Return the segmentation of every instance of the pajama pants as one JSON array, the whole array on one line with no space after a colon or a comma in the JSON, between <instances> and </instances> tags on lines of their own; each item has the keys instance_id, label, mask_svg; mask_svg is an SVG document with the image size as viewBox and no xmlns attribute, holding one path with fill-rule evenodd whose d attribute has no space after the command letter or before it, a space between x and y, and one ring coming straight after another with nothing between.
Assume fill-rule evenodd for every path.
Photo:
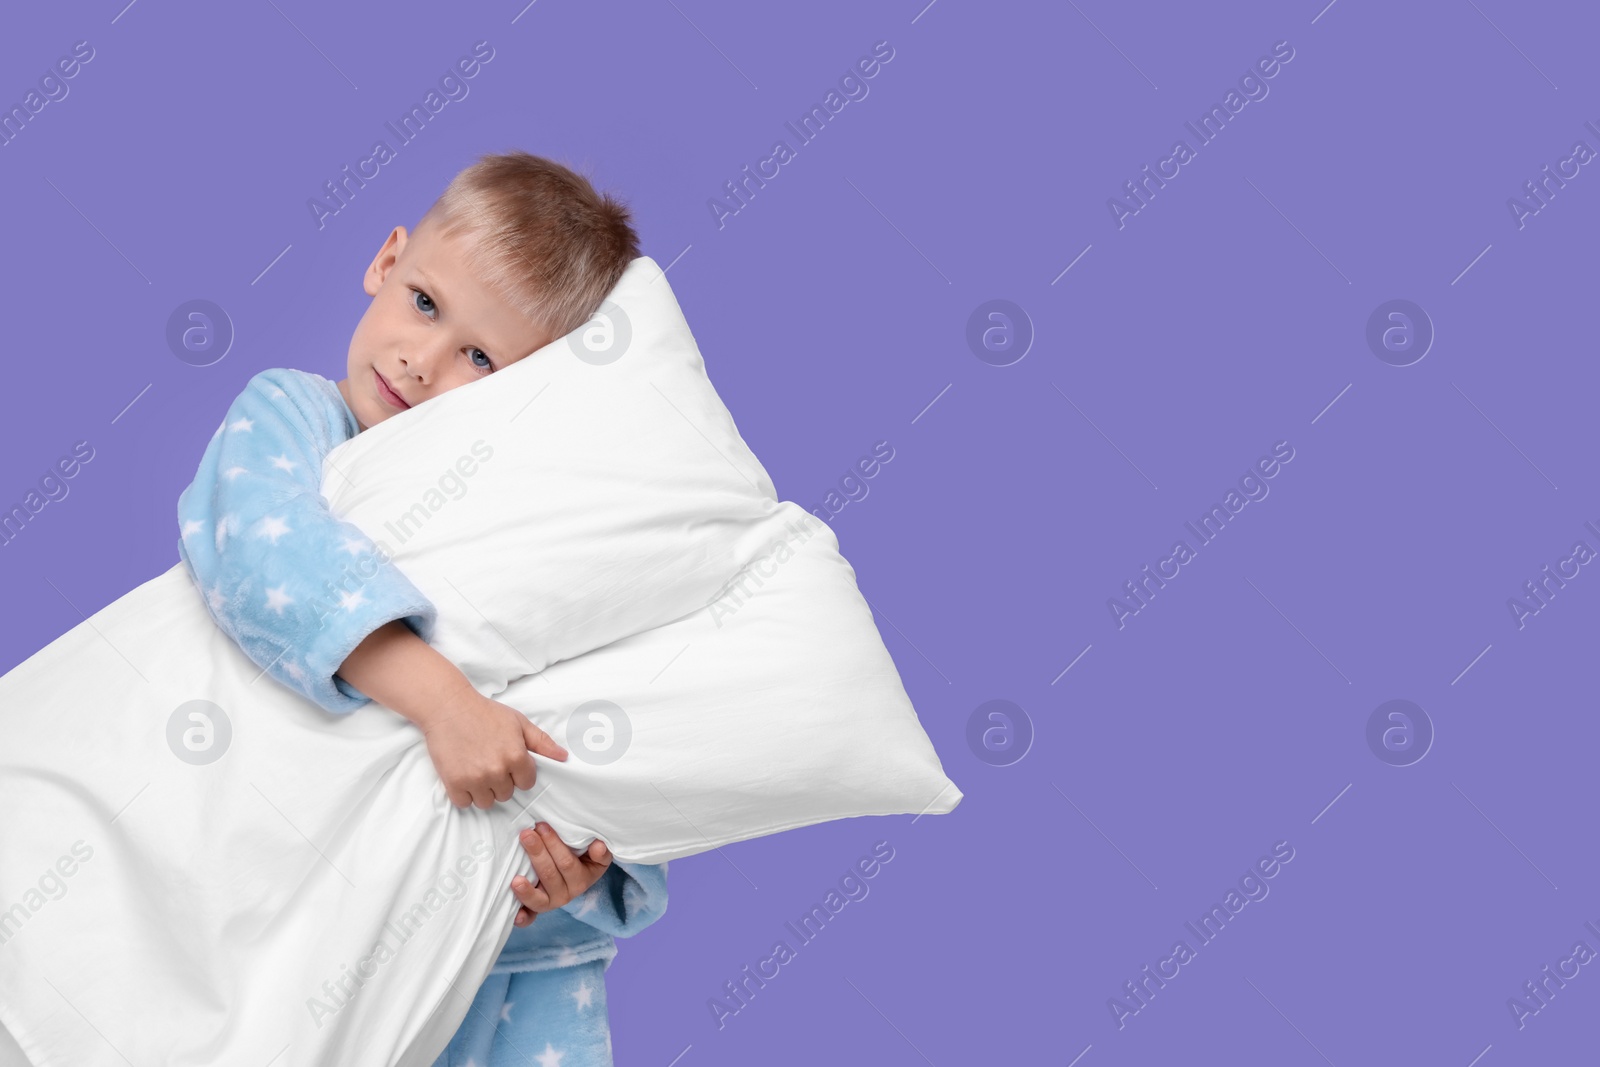
<instances>
[{"instance_id":1,"label":"pajama pants","mask_svg":"<svg viewBox=\"0 0 1600 1067\"><path fill-rule=\"evenodd\" d=\"M463 1023L433 1067L613 1067L604 974L608 960L600 959L548 970L490 974L479 989Z\"/></svg>"}]
</instances>

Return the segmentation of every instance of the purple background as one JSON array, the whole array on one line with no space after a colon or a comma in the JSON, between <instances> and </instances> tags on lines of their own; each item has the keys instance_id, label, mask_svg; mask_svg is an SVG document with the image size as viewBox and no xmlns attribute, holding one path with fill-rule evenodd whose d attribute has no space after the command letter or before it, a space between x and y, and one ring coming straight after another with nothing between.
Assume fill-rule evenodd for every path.
<instances>
[{"instance_id":1,"label":"purple background","mask_svg":"<svg viewBox=\"0 0 1600 1067\"><path fill-rule=\"evenodd\" d=\"M7 508L80 439L96 456L0 555L5 670L177 559L175 504L226 404L258 369L292 365L340 379L366 265L393 225L412 225L453 174L482 153L519 147L576 165L632 203L645 248L669 273L719 391L783 496L813 507L879 439L896 455L832 521L924 724L966 800L950 816L837 821L674 863L668 916L628 942L608 976L619 1064L1010 1063L1537 1064L1592 1057L1600 1023L1600 966L1587 966L1519 1030L1506 1001L1600 926L1600 867L1593 845L1597 584L1585 568L1520 630L1506 602L1600 523L1593 443L1595 230L1600 182L1588 165L1519 229L1506 201L1600 122L1593 16L1571 2L1117 4L815 3L774 9L727 2L317 5L298 0L228 5L118 0L13 11L0 38L0 102L10 105L80 39L97 55L0 155L8 348L0 438L0 500ZM720 1030L706 1004L880 839L896 850L870 888ZM305 204L480 39L496 58L321 231ZM826 129L720 230L706 203L883 39L896 54ZM1295 451L1268 487L1120 630L1106 602L1169 546L1279 440ZM1295 58L1120 230L1106 202L1177 138L1282 39ZM175 359L163 335L173 309L199 297L223 306L238 334L226 359L200 369ZM1388 766L1365 741L1372 710L1397 697L1422 706L1438 735L1420 763ZM1003 368L978 359L965 339L973 309L997 297L1020 305L1037 335L1024 359ZM1419 363L1390 366L1366 344L1368 315L1395 297L1421 305L1438 335ZM1021 761L992 767L966 741L973 711L993 698L1016 702L1035 734ZM1279 840L1296 855L1208 946L1185 930ZM1196 957L1119 1029L1106 1002L1182 937Z\"/></svg>"}]
</instances>

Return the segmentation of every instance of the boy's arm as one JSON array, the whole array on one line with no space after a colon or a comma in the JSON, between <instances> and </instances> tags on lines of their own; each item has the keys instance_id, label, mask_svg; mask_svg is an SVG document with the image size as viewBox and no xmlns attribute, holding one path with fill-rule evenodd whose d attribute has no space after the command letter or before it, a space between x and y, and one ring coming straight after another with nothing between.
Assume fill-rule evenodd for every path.
<instances>
[{"instance_id":1,"label":"boy's arm","mask_svg":"<svg viewBox=\"0 0 1600 1067\"><path fill-rule=\"evenodd\" d=\"M389 621L380 626L360 642L339 667L337 676L378 702L401 714L426 732L454 705L472 695L478 695L465 676L452 662L398 621Z\"/></svg>"},{"instance_id":2,"label":"boy's arm","mask_svg":"<svg viewBox=\"0 0 1600 1067\"><path fill-rule=\"evenodd\" d=\"M378 627L395 619L429 637L436 617L436 608L354 525L335 518L320 493L323 458L356 431L340 398L311 375L279 367L255 374L235 401L207 447L194 480L179 497L180 554L216 622L251 659L277 679L330 712L347 713L364 704L368 697L335 675L350 652Z\"/></svg>"},{"instance_id":3,"label":"boy's arm","mask_svg":"<svg viewBox=\"0 0 1600 1067\"><path fill-rule=\"evenodd\" d=\"M464 807L471 803L485 809L510 797L513 789L532 789L537 772L529 751L564 761L569 753L517 710L478 694L458 667L396 619L380 626L358 644L339 668L341 678L416 724L422 730L430 757L452 803Z\"/></svg>"}]
</instances>

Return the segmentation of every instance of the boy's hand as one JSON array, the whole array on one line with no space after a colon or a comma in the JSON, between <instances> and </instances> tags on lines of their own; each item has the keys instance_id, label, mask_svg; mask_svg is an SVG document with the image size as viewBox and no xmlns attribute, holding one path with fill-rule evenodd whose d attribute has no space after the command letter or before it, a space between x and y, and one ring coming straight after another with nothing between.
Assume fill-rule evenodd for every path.
<instances>
[{"instance_id":1,"label":"boy's hand","mask_svg":"<svg viewBox=\"0 0 1600 1067\"><path fill-rule=\"evenodd\" d=\"M464 686L451 693L445 706L437 707L421 724L430 756L451 802L461 808L473 804L483 809L510 798L514 789L531 789L537 776L530 751L565 762L569 752L519 712Z\"/></svg>"},{"instance_id":2,"label":"boy's hand","mask_svg":"<svg viewBox=\"0 0 1600 1067\"><path fill-rule=\"evenodd\" d=\"M585 892L601 878L613 860L606 845L597 838L584 853L575 852L565 844L548 824L540 822L536 828L526 828L521 832L520 841L533 864L539 882L536 886L519 874L512 880L512 889L521 905L513 921L515 926L524 926L534 921L537 914L561 907Z\"/></svg>"},{"instance_id":3,"label":"boy's hand","mask_svg":"<svg viewBox=\"0 0 1600 1067\"><path fill-rule=\"evenodd\" d=\"M487 810L497 801L509 799L514 789L530 789L535 783L535 766L528 750L565 762L568 752L515 709L482 696L455 665L415 634L402 620L391 620L367 635L343 662L337 674L347 682L415 724L423 732L431 758L452 803L463 808L472 803Z\"/></svg>"}]
</instances>

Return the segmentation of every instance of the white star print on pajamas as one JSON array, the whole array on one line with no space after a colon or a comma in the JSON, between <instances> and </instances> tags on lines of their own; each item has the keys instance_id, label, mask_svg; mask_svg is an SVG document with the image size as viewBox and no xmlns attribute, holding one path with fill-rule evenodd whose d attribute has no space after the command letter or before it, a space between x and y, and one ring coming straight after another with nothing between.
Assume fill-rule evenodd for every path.
<instances>
[{"instance_id":1,"label":"white star print on pajamas","mask_svg":"<svg viewBox=\"0 0 1600 1067\"><path fill-rule=\"evenodd\" d=\"M587 1008L591 1005L592 997L594 990L585 980L575 990L569 991L576 1003L577 1009L581 1010Z\"/></svg>"},{"instance_id":2,"label":"white star print on pajamas","mask_svg":"<svg viewBox=\"0 0 1600 1067\"><path fill-rule=\"evenodd\" d=\"M433 1067L613 1067L608 1012L604 994L605 959L597 959L570 968L489 975L467 1015L479 1025L463 1024Z\"/></svg>"}]
</instances>

